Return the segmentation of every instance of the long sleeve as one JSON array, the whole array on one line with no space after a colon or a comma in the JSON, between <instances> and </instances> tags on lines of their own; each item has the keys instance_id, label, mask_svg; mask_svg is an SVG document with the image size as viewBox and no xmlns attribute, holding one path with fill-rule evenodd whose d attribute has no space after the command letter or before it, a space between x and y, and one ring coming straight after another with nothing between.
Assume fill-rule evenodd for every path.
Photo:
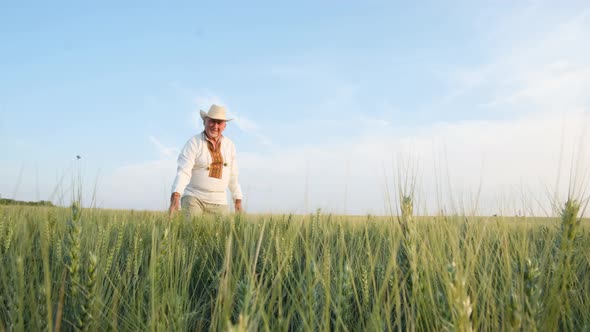
<instances>
[{"instance_id":1,"label":"long sleeve","mask_svg":"<svg viewBox=\"0 0 590 332\"><path fill-rule=\"evenodd\" d=\"M204 134L202 133L191 138L185 145L179 154L177 173L171 189L175 192L196 197L207 203L216 204L227 204L227 188L231 191L233 200L242 198L242 194L238 179L238 166L236 162L236 156L235 147L229 138L224 138L221 145L223 159L227 166L223 166L221 178L210 176L210 168L213 161L211 153L208 149Z\"/></svg>"},{"instance_id":2,"label":"long sleeve","mask_svg":"<svg viewBox=\"0 0 590 332\"><path fill-rule=\"evenodd\" d=\"M178 165L177 169L177 173L172 187L172 192L177 192L182 194L185 188L190 181L191 180L192 170L194 166L198 149L197 148L197 141L195 137L193 137L187 141L187 142L180 153L177 160Z\"/></svg>"},{"instance_id":3,"label":"long sleeve","mask_svg":"<svg viewBox=\"0 0 590 332\"><path fill-rule=\"evenodd\" d=\"M235 146L234 147L232 143L231 156L232 159L230 164L231 166L229 182L228 187L232 195L232 199L234 200L238 199L242 199L243 195L242 194L241 187L238 180L239 176L239 170L237 162Z\"/></svg>"}]
</instances>

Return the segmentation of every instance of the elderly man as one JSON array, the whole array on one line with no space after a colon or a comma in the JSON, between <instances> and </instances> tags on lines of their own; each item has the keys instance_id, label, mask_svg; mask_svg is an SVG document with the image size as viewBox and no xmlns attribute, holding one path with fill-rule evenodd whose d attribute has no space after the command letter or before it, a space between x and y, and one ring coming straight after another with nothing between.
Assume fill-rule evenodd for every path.
<instances>
[{"instance_id":1,"label":"elderly man","mask_svg":"<svg viewBox=\"0 0 590 332\"><path fill-rule=\"evenodd\" d=\"M212 105L208 112L200 111L204 126L204 131L192 137L185 145L179 155L177 173L173 185L169 212L172 216L176 210L180 210L180 204L186 216L190 217L204 213L215 214L223 214L229 212L226 191L229 187L236 212L242 211L242 194L238 179L238 166L236 160L236 153L234 144L230 139L222 135L228 120L225 108L217 105Z\"/></svg>"}]
</instances>

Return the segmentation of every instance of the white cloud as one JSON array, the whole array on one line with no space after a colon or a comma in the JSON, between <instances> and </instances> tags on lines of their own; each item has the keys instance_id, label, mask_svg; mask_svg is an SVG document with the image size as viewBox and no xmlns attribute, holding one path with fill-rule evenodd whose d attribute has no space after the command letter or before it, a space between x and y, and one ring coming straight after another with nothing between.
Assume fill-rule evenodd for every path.
<instances>
[{"instance_id":1,"label":"white cloud","mask_svg":"<svg viewBox=\"0 0 590 332\"><path fill-rule=\"evenodd\" d=\"M241 117L236 115L231 117L235 120L236 125L242 130L242 131L251 133L259 130L258 125L253 121L245 117Z\"/></svg>"},{"instance_id":2,"label":"white cloud","mask_svg":"<svg viewBox=\"0 0 590 332\"><path fill-rule=\"evenodd\" d=\"M537 69L523 74L521 85L521 89L506 98L507 103L512 104L520 102L528 103L549 110L556 110L573 109L586 106L590 103L590 97L587 92L590 91L590 65L568 65L565 61L546 65Z\"/></svg>"},{"instance_id":3,"label":"white cloud","mask_svg":"<svg viewBox=\"0 0 590 332\"><path fill-rule=\"evenodd\" d=\"M401 156L416 160L419 171L417 190L420 211L436 211L444 206L451 211L470 210L481 183L480 213L489 214L501 212L510 214L526 210L520 205L523 195L528 198L527 208L532 208L539 214L543 213L536 202L542 202L542 209L551 210L546 191L552 192L558 187L561 201L565 199L569 175L569 161L575 158L584 163L583 131L589 129L590 114L578 113L565 117L548 114L527 115L511 122L471 121L438 124L420 128L411 135L396 138L393 134L366 134L353 140L285 149L269 154L238 152L242 184L247 209L252 212L298 213L309 212L321 207L326 212L357 214L386 214L387 197L386 187L393 191ZM122 167L105 179L106 184L99 198L105 207L164 209L168 203L169 187L175 174L176 166L174 158L167 157L160 160ZM588 187L588 174L586 178L578 180L578 188ZM576 171L581 175L586 168L581 167ZM561 164L561 176L557 175Z\"/></svg>"},{"instance_id":4,"label":"white cloud","mask_svg":"<svg viewBox=\"0 0 590 332\"><path fill-rule=\"evenodd\" d=\"M553 116L527 117L514 122L469 122L441 124L418 130L415 135L399 138L391 136L366 136L362 139L335 146L317 146L295 151L285 151L282 155L250 157L256 159L250 179L243 179L255 188L260 178L287 179L285 186L298 193L300 202L306 185L310 196L308 206L313 204L335 211L342 211L344 187L348 185L347 211L360 214L369 211L383 211L383 184L388 179L394 179L396 171L395 161L400 154L409 154L411 158L416 158L420 167L422 191L431 197L422 197L433 209L435 187L450 183L445 190L445 205L452 205L448 200L451 193L459 196L475 192L481 181L484 186L483 191L488 198L484 205L488 210L494 207L493 196L508 193L514 194L515 184L525 184L535 193L538 185L553 186L557 178L562 130L580 130L578 124L588 122L588 115L579 115L567 121L565 129L556 124L557 119ZM574 144L579 135L571 135L565 143L564 157L568 159L574 152ZM287 171L271 165L291 165ZM295 199L278 199L286 209L285 203ZM274 187L272 197L281 196Z\"/></svg>"},{"instance_id":5,"label":"white cloud","mask_svg":"<svg viewBox=\"0 0 590 332\"><path fill-rule=\"evenodd\" d=\"M390 125L389 121L385 119L379 118L363 115L362 114L359 118L359 122L367 126L386 127Z\"/></svg>"},{"instance_id":6,"label":"white cloud","mask_svg":"<svg viewBox=\"0 0 590 332\"><path fill-rule=\"evenodd\" d=\"M328 212L358 214L387 212L387 189L395 190L394 182L402 156L416 161L419 171L417 188L418 210L436 211L443 207L451 211L470 210L481 188L481 194L478 206L481 213L524 213L528 208L539 214L551 211L550 199L565 200L573 171L574 194L578 195L589 187L588 141L586 132L590 129L590 45L586 41L590 28L590 11L584 11L574 17L562 21L557 27L538 34L521 34L535 36L529 39L507 38L497 45L502 51L492 56L491 62L472 68L454 68L444 71L452 90L435 105L444 111L453 108L456 101L473 100L475 105L511 115L502 120L458 121L425 125L408 134L408 129L392 126L386 119L367 115L359 118L359 123L389 129L377 131L372 130L340 142L318 140L315 145L272 149L272 153L238 153L246 208L252 212L310 212L319 207ZM165 206L176 167L174 160L170 158L121 168L110 177L121 193L106 191L105 195L115 202L122 202L147 208ZM328 116L359 100L359 88L351 85L340 90L309 108L309 112ZM232 113L240 130L270 144L256 123L245 116ZM212 96L195 98L196 105L205 110L213 103L225 104L219 97ZM302 73L286 68L275 69L274 74L288 78ZM505 31L523 29L524 23L516 20ZM161 150L168 150L151 140ZM136 199L127 203L126 196Z\"/></svg>"},{"instance_id":7,"label":"white cloud","mask_svg":"<svg viewBox=\"0 0 590 332\"><path fill-rule=\"evenodd\" d=\"M135 209L164 210L167 206L172 182L174 178L176 167L175 158L164 159L129 165L118 168L112 173L105 177L103 182L100 186L97 202L100 207L124 209Z\"/></svg>"},{"instance_id":8,"label":"white cloud","mask_svg":"<svg viewBox=\"0 0 590 332\"><path fill-rule=\"evenodd\" d=\"M177 148L164 146L158 139L153 136L149 136L150 141L152 142L158 151L161 157L169 157L178 155L179 151Z\"/></svg>"},{"instance_id":9,"label":"white cloud","mask_svg":"<svg viewBox=\"0 0 590 332\"><path fill-rule=\"evenodd\" d=\"M200 114L200 110L207 112L209 108L212 104L223 105L227 110L227 116L232 119L232 122L243 132L256 138L259 143L266 146L272 146L272 142L271 139L262 133L257 123L247 117L242 115L238 112L234 111L231 106L221 98L213 94L205 94L194 98L195 104L197 105L197 109L192 112L192 117L197 119L196 124L197 130L202 130L202 123Z\"/></svg>"},{"instance_id":10,"label":"white cloud","mask_svg":"<svg viewBox=\"0 0 590 332\"><path fill-rule=\"evenodd\" d=\"M123 209L141 209L158 210L165 209L167 206L172 183L175 175L176 165L176 160L179 152L178 148L168 147L163 144L154 136L149 136L150 141L155 149L159 152L159 159L126 165L116 168L113 172L108 175L100 182L97 202L100 207Z\"/></svg>"},{"instance_id":11,"label":"white cloud","mask_svg":"<svg viewBox=\"0 0 590 332\"><path fill-rule=\"evenodd\" d=\"M262 133L257 123L246 117L241 116L234 112L229 112L229 116L236 125L240 130L247 134L255 137L260 144L267 146L273 146L271 139Z\"/></svg>"},{"instance_id":12,"label":"white cloud","mask_svg":"<svg viewBox=\"0 0 590 332\"><path fill-rule=\"evenodd\" d=\"M446 107L462 98L473 97L480 101L477 106L511 114L515 114L540 111L544 112L551 111L561 112L565 110L587 108L590 104L590 45L587 41L587 37L590 32L590 10L585 10L570 17L564 18L545 33L539 34L534 31L521 20L510 22L509 26L495 27L496 30L509 31L520 31L529 38L524 39L507 34L498 40L498 44L490 47L490 53L496 53L489 62L476 67L466 68L462 67L443 70L438 73L438 77L445 77L452 89L435 105ZM540 21L545 20L544 13L537 13L533 20Z\"/></svg>"},{"instance_id":13,"label":"white cloud","mask_svg":"<svg viewBox=\"0 0 590 332\"><path fill-rule=\"evenodd\" d=\"M194 98L194 102L196 106L197 110L196 111L198 115L200 110L207 112L212 104L227 106L226 102L218 96L217 96L213 94L203 94L205 95L200 95Z\"/></svg>"}]
</instances>

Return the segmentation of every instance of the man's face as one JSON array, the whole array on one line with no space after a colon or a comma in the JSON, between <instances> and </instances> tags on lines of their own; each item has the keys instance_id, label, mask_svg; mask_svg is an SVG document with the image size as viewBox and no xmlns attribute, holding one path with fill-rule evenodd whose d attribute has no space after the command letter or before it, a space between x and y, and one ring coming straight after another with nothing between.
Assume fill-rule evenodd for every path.
<instances>
[{"instance_id":1,"label":"man's face","mask_svg":"<svg viewBox=\"0 0 590 332\"><path fill-rule=\"evenodd\" d=\"M211 139L217 139L221 136L223 131L226 127L226 121L222 120L212 119L207 117L204 122L206 134Z\"/></svg>"}]
</instances>

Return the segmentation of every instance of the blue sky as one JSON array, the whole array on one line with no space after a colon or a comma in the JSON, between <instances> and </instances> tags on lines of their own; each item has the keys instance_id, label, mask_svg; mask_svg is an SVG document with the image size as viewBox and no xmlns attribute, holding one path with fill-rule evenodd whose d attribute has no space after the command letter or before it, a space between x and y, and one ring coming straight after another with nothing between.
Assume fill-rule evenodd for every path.
<instances>
[{"instance_id":1,"label":"blue sky","mask_svg":"<svg viewBox=\"0 0 590 332\"><path fill-rule=\"evenodd\" d=\"M318 208L337 213L385 213L401 160L415 160L419 180L419 200L426 209L471 207L479 187L482 193L479 207L490 211L522 209L523 195L534 205L550 192L567 190L571 159L578 168L577 191L588 182L584 164L590 151L586 133L590 120L590 6L584 1L468 1L404 3L386 1L352 2L244 2L104 2L93 4L54 2L0 3L0 195L25 200L49 199L62 204L70 199L72 174L81 174L86 201L93 195L101 208L165 209L174 175L176 154L189 137L203 129L197 113L214 102L226 105L234 118L225 132L237 145L247 209L252 212L309 212Z\"/></svg>"}]
</instances>

